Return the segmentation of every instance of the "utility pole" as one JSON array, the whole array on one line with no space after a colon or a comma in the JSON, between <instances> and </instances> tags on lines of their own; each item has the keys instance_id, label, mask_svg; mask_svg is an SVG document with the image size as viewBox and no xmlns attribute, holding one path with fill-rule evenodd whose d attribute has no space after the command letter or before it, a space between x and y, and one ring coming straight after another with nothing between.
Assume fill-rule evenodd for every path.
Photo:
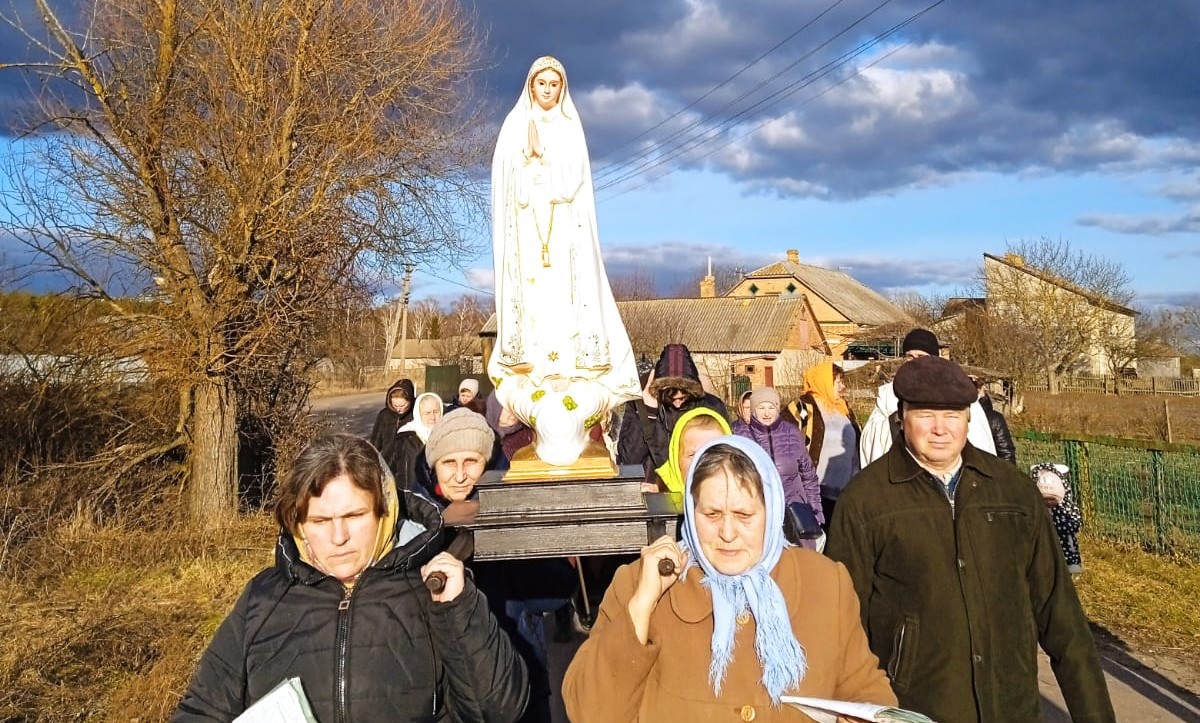
<instances>
[{"instance_id":1,"label":"utility pole","mask_svg":"<svg viewBox=\"0 0 1200 723\"><path fill-rule=\"evenodd\" d=\"M385 376L389 370L398 330L400 333L400 344L401 348L400 365L401 376L403 376L406 363L407 322L411 277L416 266L412 264L405 264L405 271L399 303L399 313L392 313L390 327L386 336L384 370Z\"/></svg>"}]
</instances>

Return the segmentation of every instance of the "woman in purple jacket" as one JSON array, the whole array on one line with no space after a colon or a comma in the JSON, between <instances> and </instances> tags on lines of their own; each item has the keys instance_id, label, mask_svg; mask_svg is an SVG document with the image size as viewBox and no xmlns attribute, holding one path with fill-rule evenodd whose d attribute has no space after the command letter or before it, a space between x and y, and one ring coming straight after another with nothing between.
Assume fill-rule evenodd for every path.
<instances>
[{"instance_id":1,"label":"woman in purple jacket","mask_svg":"<svg viewBox=\"0 0 1200 723\"><path fill-rule=\"evenodd\" d=\"M752 416L748 425L734 425L735 434L752 439L762 447L773 460L782 478L786 503L801 502L807 504L812 510L818 522L824 523L818 478L813 464L797 427L785 421L780 415L780 396L772 387L762 387L753 391L751 399Z\"/></svg>"}]
</instances>

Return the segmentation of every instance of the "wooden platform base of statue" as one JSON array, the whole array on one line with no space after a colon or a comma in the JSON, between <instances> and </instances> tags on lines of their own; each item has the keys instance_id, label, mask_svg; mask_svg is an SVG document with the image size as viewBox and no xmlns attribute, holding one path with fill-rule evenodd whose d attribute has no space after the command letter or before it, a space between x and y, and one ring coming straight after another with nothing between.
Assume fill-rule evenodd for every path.
<instances>
[{"instance_id":1,"label":"wooden platform base of statue","mask_svg":"<svg viewBox=\"0 0 1200 723\"><path fill-rule=\"evenodd\" d=\"M682 513L681 494L645 494L640 491L644 475L640 466L626 466L604 477L567 479L557 476L511 482L499 472L486 473L477 485L477 501L452 503L445 511L445 525L471 529L474 535L475 558L480 561L629 553L636 553L649 542L665 534L674 536Z\"/></svg>"},{"instance_id":2,"label":"wooden platform base of statue","mask_svg":"<svg viewBox=\"0 0 1200 723\"><path fill-rule=\"evenodd\" d=\"M530 444L517 451L510 462L510 468L504 475L504 482L519 482L552 479L595 479L617 475L618 469L605 445L591 441L575 463L569 466L558 466L550 465L538 458L534 446Z\"/></svg>"}]
</instances>

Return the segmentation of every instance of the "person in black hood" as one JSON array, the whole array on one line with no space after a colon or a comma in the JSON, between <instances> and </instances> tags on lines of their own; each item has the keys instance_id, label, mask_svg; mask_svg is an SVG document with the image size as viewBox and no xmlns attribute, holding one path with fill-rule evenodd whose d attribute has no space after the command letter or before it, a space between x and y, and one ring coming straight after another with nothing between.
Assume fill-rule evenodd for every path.
<instances>
[{"instance_id":1,"label":"person in black hood","mask_svg":"<svg viewBox=\"0 0 1200 723\"><path fill-rule=\"evenodd\" d=\"M688 348L682 344L668 344L662 351L640 399L629 402L626 406L618 444L617 460L619 464L641 464L647 473L647 479L653 479L653 470L667 462L669 442L675 424L684 413L696 407L707 407L728 418L726 406L719 398L703 390L698 370Z\"/></svg>"},{"instance_id":2,"label":"person in black hood","mask_svg":"<svg viewBox=\"0 0 1200 723\"><path fill-rule=\"evenodd\" d=\"M172 719L176 723L232 720L286 679L299 677L316 719L329 722L402 721L471 721L509 723L521 717L529 696L527 669L461 562L444 551L443 517L431 500L397 489L387 467L366 440L346 433L317 437L299 454L280 489L275 515L280 524L275 565L258 574L248 585L216 633ZM445 576L441 591L433 594L424 584L435 572Z\"/></svg>"},{"instance_id":3,"label":"person in black hood","mask_svg":"<svg viewBox=\"0 0 1200 723\"><path fill-rule=\"evenodd\" d=\"M412 420L414 411L415 389L411 379L403 378L393 383L388 389L385 395L385 405L377 414L369 439L371 443L380 453L389 466L395 469L397 449L397 434L400 427Z\"/></svg>"},{"instance_id":4,"label":"person in black hood","mask_svg":"<svg viewBox=\"0 0 1200 723\"><path fill-rule=\"evenodd\" d=\"M978 402L987 417L988 424L994 440L997 456L1016 465L1017 461L1017 449L1004 415L994 408L992 400L986 390L984 381L976 375L968 375L978 391Z\"/></svg>"}]
</instances>

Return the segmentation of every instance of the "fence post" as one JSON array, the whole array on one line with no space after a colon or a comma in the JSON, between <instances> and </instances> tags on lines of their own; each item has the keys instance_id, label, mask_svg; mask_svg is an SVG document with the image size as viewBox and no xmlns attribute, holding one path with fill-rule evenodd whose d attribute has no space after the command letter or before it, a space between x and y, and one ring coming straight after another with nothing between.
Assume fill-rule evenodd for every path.
<instances>
[{"instance_id":1,"label":"fence post","mask_svg":"<svg viewBox=\"0 0 1200 723\"><path fill-rule=\"evenodd\" d=\"M1066 463L1070 468L1074 483L1077 503L1086 526L1095 524L1098 519L1095 514L1095 493L1090 473L1087 442L1075 440L1063 440L1064 452Z\"/></svg>"},{"instance_id":2,"label":"fence post","mask_svg":"<svg viewBox=\"0 0 1200 723\"><path fill-rule=\"evenodd\" d=\"M1155 551L1159 554L1166 554L1169 550L1170 546L1167 515L1164 490L1165 481L1164 462L1164 453L1160 450L1151 450L1151 479L1152 515L1155 532Z\"/></svg>"},{"instance_id":3,"label":"fence post","mask_svg":"<svg viewBox=\"0 0 1200 723\"><path fill-rule=\"evenodd\" d=\"M1173 436L1170 413L1169 403L1169 399L1164 399L1164 410L1165 432L1166 441L1169 443L1173 443Z\"/></svg>"}]
</instances>

